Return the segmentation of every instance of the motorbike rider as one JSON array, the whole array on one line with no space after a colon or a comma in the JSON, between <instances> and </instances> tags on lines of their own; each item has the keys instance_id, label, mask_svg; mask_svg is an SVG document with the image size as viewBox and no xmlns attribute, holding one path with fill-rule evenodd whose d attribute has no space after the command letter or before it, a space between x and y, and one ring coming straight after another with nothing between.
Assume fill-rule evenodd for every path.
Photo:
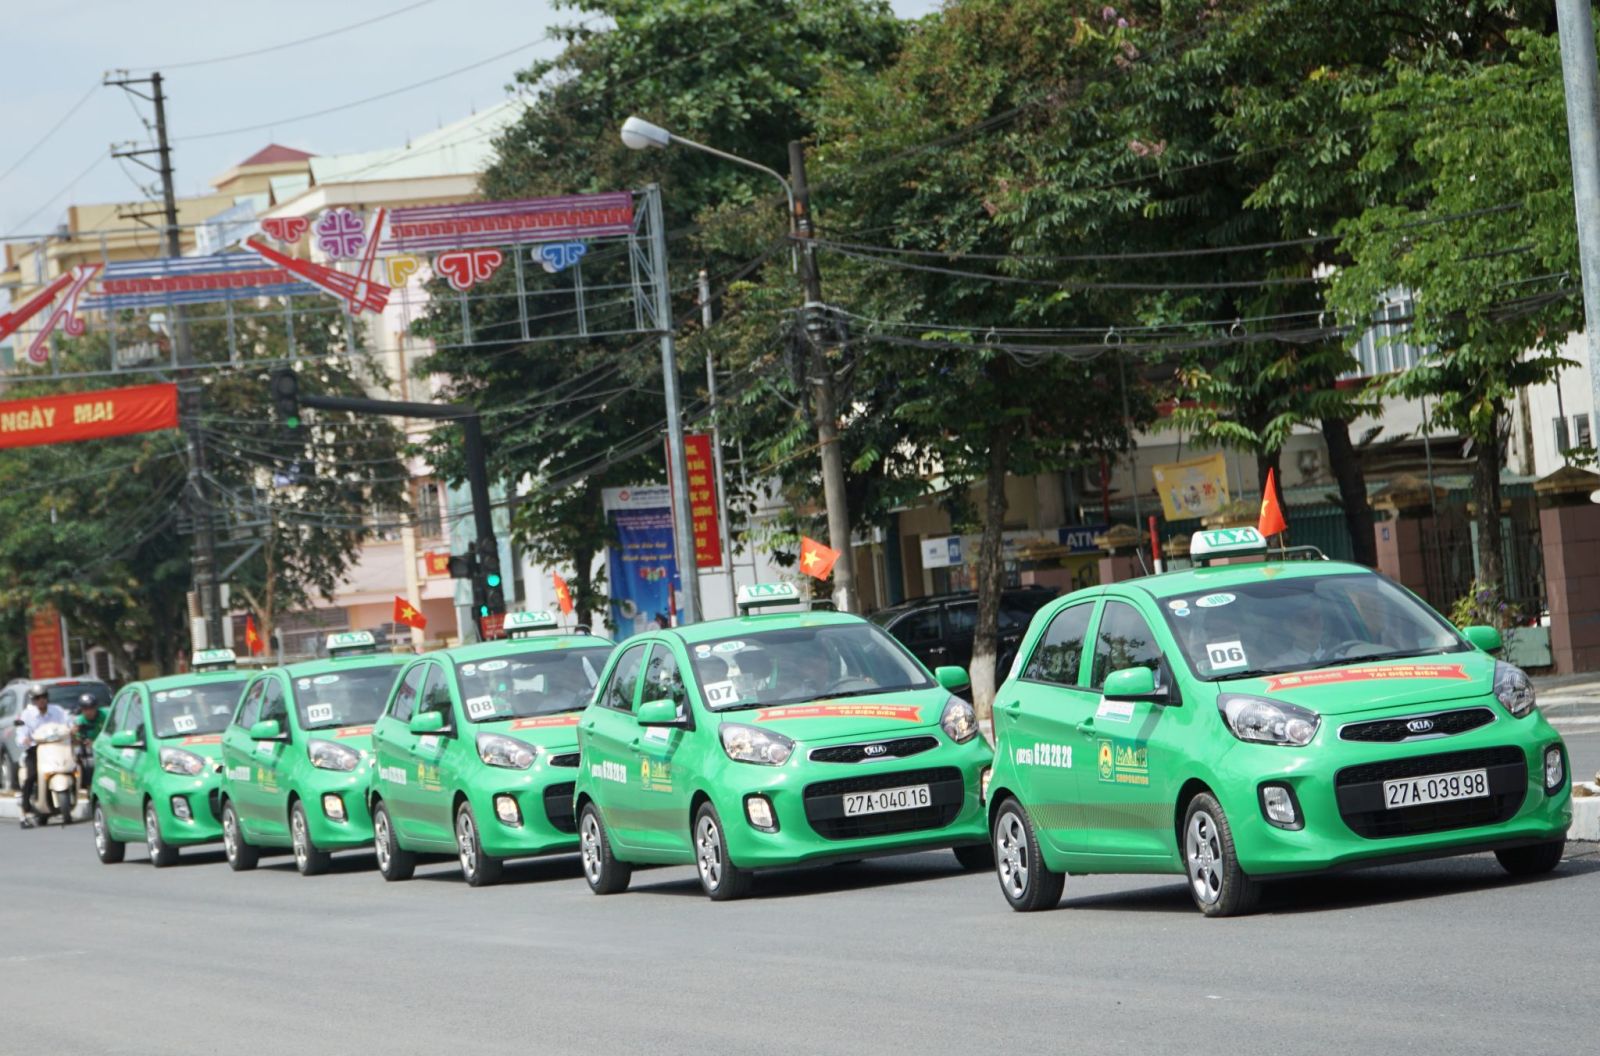
<instances>
[{"instance_id":1,"label":"motorbike rider","mask_svg":"<svg viewBox=\"0 0 1600 1056\"><path fill-rule=\"evenodd\" d=\"M30 703L24 708L16 722L20 728L17 735L18 746L23 749L26 772L22 790L21 813L21 828L30 828L43 819L36 813L35 800L38 782L37 751L32 735L35 729L48 723L70 724L70 718L61 705L50 703L47 688L37 683L30 690Z\"/></svg>"},{"instance_id":2,"label":"motorbike rider","mask_svg":"<svg viewBox=\"0 0 1600 1056\"><path fill-rule=\"evenodd\" d=\"M79 697L79 706L75 721L76 752L82 774L82 788L92 788L93 768L93 743L105 725L106 715L102 710L98 699L93 693L85 692Z\"/></svg>"}]
</instances>

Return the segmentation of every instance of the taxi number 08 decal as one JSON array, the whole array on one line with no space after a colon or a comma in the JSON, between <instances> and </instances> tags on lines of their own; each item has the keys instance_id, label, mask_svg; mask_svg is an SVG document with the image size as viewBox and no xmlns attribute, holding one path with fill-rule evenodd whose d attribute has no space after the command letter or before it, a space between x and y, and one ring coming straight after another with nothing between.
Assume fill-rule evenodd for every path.
<instances>
[{"instance_id":1,"label":"taxi number 08 decal","mask_svg":"<svg viewBox=\"0 0 1600 1056\"><path fill-rule=\"evenodd\" d=\"M494 714L496 709L492 696L486 695L466 699L465 704L467 713L470 719L478 720Z\"/></svg>"}]
</instances>

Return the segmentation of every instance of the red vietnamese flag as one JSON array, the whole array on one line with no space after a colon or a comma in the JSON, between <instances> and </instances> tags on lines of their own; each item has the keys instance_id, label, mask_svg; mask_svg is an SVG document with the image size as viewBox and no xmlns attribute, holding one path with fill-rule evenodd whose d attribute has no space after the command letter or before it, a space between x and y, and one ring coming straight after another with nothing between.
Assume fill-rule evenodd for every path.
<instances>
[{"instance_id":1,"label":"red vietnamese flag","mask_svg":"<svg viewBox=\"0 0 1600 1056\"><path fill-rule=\"evenodd\" d=\"M427 621L420 611L400 596L395 596L394 617L395 622L416 629L426 629Z\"/></svg>"},{"instance_id":2,"label":"red vietnamese flag","mask_svg":"<svg viewBox=\"0 0 1600 1056\"><path fill-rule=\"evenodd\" d=\"M820 580L826 580L839 556L839 552L811 538L801 536L800 565L801 571Z\"/></svg>"},{"instance_id":3,"label":"red vietnamese flag","mask_svg":"<svg viewBox=\"0 0 1600 1056\"><path fill-rule=\"evenodd\" d=\"M573 601L568 585L562 576L557 573L552 573L554 587L560 609L563 614L570 615L574 609Z\"/></svg>"},{"instance_id":4,"label":"red vietnamese flag","mask_svg":"<svg viewBox=\"0 0 1600 1056\"><path fill-rule=\"evenodd\" d=\"M247 615L245 629L245 639L249 654L253 656L260 655L264 652L264 643L259 634L251 613Z\"/></svg>"},{"instance_id":5,"label":"red vietnamese flag","mask_svg":"<svg viewBox=\"0 0 1600 1056\"><path fill-rule=\"evenodd\" d=\"M1260 509L1258 529L1264 538L1283 532L1288 528L1278 500L1274 471L1270 467Z\"/></svg>"}]
</instances>

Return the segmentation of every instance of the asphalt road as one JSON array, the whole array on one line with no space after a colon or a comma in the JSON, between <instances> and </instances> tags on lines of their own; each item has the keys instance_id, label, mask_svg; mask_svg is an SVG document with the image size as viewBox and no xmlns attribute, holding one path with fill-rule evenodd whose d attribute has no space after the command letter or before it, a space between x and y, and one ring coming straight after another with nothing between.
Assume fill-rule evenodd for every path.
<instances>
[{"instance_id":1,"label":"asphalt road","mask_svg":"<svg viewBox=\"0 0 1600 1056\"><path fill-rule=\"evenodd\" d=\"M1059 911L1024 916L1007 910L990 874L962 874L948 853L762 876L754 899L725 905L706 902L687 867L640 872L630 893L601 899L589 894L571 857L512 866L502 887L469 890L452 862L424 865L410 883L384 884L366 853L341 856L330 875L301 879L286 858L267 859L256 873L232 875L218 851L186 851L180 866L156 872L136 845L121 866L99 865L88 826L27 832L0 825L0 1053L512 1053L866 1053L1116 1052L1137 1053L1556 1053L1592 1051L1600 845L1574 843L1558 872L1538 881L1509 881L1489 856L1401 866L1274 886L1257 916L1214 922L1198 916L1176 878L1073 877Z\"/></svg>"}]
</instances>

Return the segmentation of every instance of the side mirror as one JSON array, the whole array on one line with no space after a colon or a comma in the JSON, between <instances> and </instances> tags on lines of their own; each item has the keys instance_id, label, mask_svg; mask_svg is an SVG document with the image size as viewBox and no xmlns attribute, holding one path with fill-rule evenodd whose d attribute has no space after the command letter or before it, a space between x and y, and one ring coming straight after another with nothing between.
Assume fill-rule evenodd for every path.
<instances>
[{"instance_id":1,"label":"side mirror","mask_svg":"<svg viewBox=\"0 0 1600 1056\"><path fill-rule=\"evenodd\" d=\"M936 668L934 672L935 678L941 687L952 693L960 693L970 688L970 678L966 669L958 666L941 666Z\"/></svg>"},{"instance_id":2,"label":"side mirror","mask_svg":"<svg viewBox=\"0 0 1600 1056\"><path fill-rule=\"evenodd\" d=\"M1158 690L1155 684L1155 674L1152 669L1140 666L1118 670L1108 675L1103 686L1104 699L1116 700L1145 701L1166 704L1171 695L1165 690Z\"/></svg>"},{"instance_id":3,"label":"side mirror","mask_svg":"<svg viewBox=\"0 0 1600 1056\"><path fill-rule=\"evenodd\" d=\"M659 699L643 702L639 707L636 714L636 719L641 726L687 728L688 720L680 711L678 704L670 699Z\"/></svg>"},{"instance_id":4,"label":"side mirror","mask_svg":"<svg viewBox=\"0 0 1600 1056\"><path fill-rule=\"evenodd\" d=\"M252 725L249 729L249 737L256 741L269 741L285 739L281 725L278 720L263 720Z\"/></svg>"},{"instance_id":5,"label":"side mirror","mask_svg":"<svg viewBox=\"0 0 1600 1056\"><path fill-rule=\"evenodd\" d=\"M1494 653L1500 651L1503 647L1503 639L1499 630L1492 626L1484 625L1472 625L1462 629L1463 636L1475 647L1487 653Z\"/></svg>"},{"instance_id":6,"label":"side mirror","mask_svg":"<svg viewBox=\"0 0 1600 1056\"><path fill-rule=\"evenodd\" d=\"M110 740L111 747L119 749L143 747L137 735L137 731L131 730L121 730L112 734Z\"/></svg>"},{"instance_id":7,"label":"side mirror","mask_svg":"<svg viewBox=\"0 0 1600 1056\"><path fill-rule=\"evenodd\" d=\"M422 735L437 734L445 728L445 717L441 711L426 711L413 714L408 723L408 727L411 733Z\"/></svg>"}]
</instances>

